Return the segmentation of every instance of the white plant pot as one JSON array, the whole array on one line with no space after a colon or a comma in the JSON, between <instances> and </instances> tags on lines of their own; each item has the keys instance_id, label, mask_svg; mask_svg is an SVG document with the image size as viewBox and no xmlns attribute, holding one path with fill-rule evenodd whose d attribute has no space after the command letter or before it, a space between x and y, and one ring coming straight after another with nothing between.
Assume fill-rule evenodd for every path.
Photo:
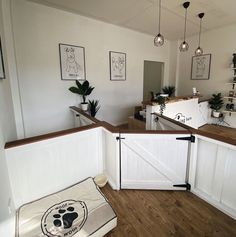
<instances>
[{"instance_id":1,"label":"white plant pot","mask_svg":"<svg viewBox=\"0 0 236 237\"><path fill-rule=\"evenodd\" d=\"M83 111L87 111L88 109L88 103L81 103L81 108Z\"/></svg>"},{"instance_id":2,"label":"white plant pot","mask_svg":"<svg viewBox=\"0 0 236 237\"><path fill-rule=\"evenodd\" d=\"M220 112L218 111L213 111L213 117L219 118L220 116Z\"/></svg>"}]
</instances>

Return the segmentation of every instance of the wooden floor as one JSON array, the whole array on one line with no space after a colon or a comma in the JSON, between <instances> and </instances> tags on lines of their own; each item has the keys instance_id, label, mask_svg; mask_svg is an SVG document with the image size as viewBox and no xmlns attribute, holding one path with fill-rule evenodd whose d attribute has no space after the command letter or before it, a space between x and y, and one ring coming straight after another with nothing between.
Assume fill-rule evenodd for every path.
<instances>
[{"instance_id":1,"label":"wooden floor","mask_svg":"<svg viewBox=\"0 0 236 237\"><path fill-rule=\"evenodd\" d=\"M236 221L226 215L210 205L191 193L184 191L152 191L130 190L113 191L107 184L102 190L110 202L117 214L118 218L118 225L113 231L106 235L106 237L167 237L171 236L182 237L236 237Z\"/></svg>"},{"instance_id":2,"label":"wooden floor","mask_svg":"<svg viewBox=\"0 0 236 237\"><path fill-rule=\"evenodd\" d=\"M209 132L214 134L221 135L227 137L229 137L235 140L236 140L236 129L234 128L227 127L216 125L206 124L208 125L205 125L199 128L201 130Z\"/></svg>"}]
</instances>

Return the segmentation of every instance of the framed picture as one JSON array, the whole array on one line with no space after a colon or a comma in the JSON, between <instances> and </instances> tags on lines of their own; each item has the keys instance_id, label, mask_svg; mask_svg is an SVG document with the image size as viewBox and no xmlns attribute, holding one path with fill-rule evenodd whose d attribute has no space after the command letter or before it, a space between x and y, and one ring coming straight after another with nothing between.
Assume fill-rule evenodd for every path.
<instances>
[{"instance_id":1,"label":"framed picture","mask_svg":"<svg viewBox=\"0 0 236 237\"><path fill-rule=\"evenodd\" d=\"M1 38L0 40L0 79L5 79L5 73L4 66L3 55L2 51Z\"/></svg>"},{"instance_id":2,"label":"framed picture","mask_svg":"<svg viewBox=\"0 0 236 237\"><path fill-rule=\"evenodd\" d=\"M126 80L126 55L125 53L117 52L110 51L109 53L110 69L110 80L119 81L121 81Z\"/></svg>"},{"instance_id":3,"label":"framed picture","mask_svg":"<svg viewBox=\"0 0 236 237\"><path fill-rule=\"evenodd\" d=\"M62 80L86 80L85 61L85 48L83 47L71 45L63 44L59 44L60 61L61 77Z\"/></svg>"},{"instance_id":4,"label":"framed picture","mask_svg":"<svg viewBox=\"0 0 236 237\"><path fill-rule=\"evenodd\" d=\"M204 54L206 55L194 56L192 58L192 64L191 79L194 80L208 80L210 76L210 70L211 58L211 54Z\"/></svg>"}]
</instances>

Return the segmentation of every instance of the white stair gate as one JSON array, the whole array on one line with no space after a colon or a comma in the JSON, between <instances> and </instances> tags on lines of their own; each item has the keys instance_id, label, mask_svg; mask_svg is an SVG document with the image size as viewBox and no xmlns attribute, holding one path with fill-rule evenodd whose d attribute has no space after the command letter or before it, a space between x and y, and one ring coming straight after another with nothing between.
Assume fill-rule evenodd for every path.
<instances>
[{"instance_id":1,"label":"white stair gate","mask_svg":"<svg viewBox=\"0 0 236 237\"><path fill-rule=\"evenodd\" d=\"M121 146L121 189L148 189L171 190L186 190L187 181L186 179L187 175L188 157L190 141L189 140L193 138L190 133L180 132L179 134L175 133L165 134L167 133L155 134L121 134L120 138Z\"/></svg>"}]
</instances>

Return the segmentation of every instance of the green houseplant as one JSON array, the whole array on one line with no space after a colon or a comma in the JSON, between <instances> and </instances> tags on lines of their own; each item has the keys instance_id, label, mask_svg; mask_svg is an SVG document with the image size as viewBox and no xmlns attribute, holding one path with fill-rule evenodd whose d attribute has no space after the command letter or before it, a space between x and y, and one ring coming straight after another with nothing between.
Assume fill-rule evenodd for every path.
<instances>
[{"instance_id":1,"label":"green houseplant","mask_svg":"<svg viewBox=\"0 0 236 237\"><path fill-rule=\"evenodd\" d=\"M100 105L98 105L99 101L98 100L94 100L90 101L89 99L89 104L90 114L93 118L94 116L95 118L96 114L100 108Z\"/></svg>"},{"instance_id":2,"label":"green houseplant","mask_svg":"<svg viewBox=\"0 0 236 237\"><path fill-rule=\"evenodd\" d=\"M162 90L164 94L168 94L169 97L174 96L175 91L175 89L176 91L175 86L164 86L162 89Z\"/></svg>"},{"instance_id":3,"label":"green houseplant","mask_svg":"<svg viewBox=\"0 0 236 237\"><path fill-rule=\"evenodd\" d=\"M213 110L213 117L218 117L220 116L220 112L219 111L223 106L224 102L223 104L223 98L221 94L222 93L217 93L219 94L212 94L212 96L210 100L209 101L210 108Z\"/></svg>"},{"instance_id":4,"label":"green houseplant","mask_svg":"<svg viewBox=\"0 0 236 237\"><path fill-rule=\"evenodd\" d=\"M160 106L160 114L163 115L163 113L166 107L166 97L160 96L162 95L157 95L156 99L154 99L154 102L158 103Z\"/></svg>"},{"instance_id":5,"label":"green houseplant","mask_svg":"<svg viewBox=\"0 0 236 237\"><path fill-rule=\"evenodd\" d=\"M80 83L77 79L76 82L76 86L78 87L73 86L69 88L69 92L70 91L73 93L81 95L82 97L83 103L82 101L81 106L82 110L87 111L88 109L88 103L86 101L86 97L91 94L91 93L94 89L94 87L91 87L88 81L86 80L82 83Z\"/></svg>"}]
</instances>

